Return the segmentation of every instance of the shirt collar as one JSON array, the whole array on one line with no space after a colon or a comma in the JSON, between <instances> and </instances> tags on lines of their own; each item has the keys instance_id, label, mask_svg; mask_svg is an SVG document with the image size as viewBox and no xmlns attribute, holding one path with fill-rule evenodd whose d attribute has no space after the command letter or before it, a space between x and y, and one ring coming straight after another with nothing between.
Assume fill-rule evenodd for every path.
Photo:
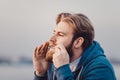
<instances>
[{"instance_id":1,"label":"shirt collar","mask_svg":"<svg viewBox=\"0 0 120 80\"><path fill-rule=\"evenodd\" d=\"M80 56L79 58L69 64L71 70L73 73L76 69L79 62L81 58Z\"/></svg>"}]
</instances>

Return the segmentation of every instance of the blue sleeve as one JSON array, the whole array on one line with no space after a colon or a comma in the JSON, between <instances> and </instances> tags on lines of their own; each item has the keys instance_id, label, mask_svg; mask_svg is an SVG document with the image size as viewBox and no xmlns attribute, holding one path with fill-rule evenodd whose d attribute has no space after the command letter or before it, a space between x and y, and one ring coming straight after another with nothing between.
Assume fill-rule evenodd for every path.
<instances>
[{"instance_id":1,"label":"blue sleeve","mask_svg":"<svg viewBox=\"0 0 120 80\"><path fill-rule=\"evenodd\" d=\"M35 72L34 73L35 77L34 75L34 80L47 80L47 75L43 76L37 76Z\"/></svg>"},{"instance_id":2,"label":"blue sleeve","mask_svg":"<svg viewBox=\"0 0 120 80\"><path fill-rule=\"evenodd\" d=\"M70 69L69 64L65 64L67 65L64 65L55 70L55 74L57 78L57 80L74 80L74 78L73 74Z\"/></svg>"}]
</instances>

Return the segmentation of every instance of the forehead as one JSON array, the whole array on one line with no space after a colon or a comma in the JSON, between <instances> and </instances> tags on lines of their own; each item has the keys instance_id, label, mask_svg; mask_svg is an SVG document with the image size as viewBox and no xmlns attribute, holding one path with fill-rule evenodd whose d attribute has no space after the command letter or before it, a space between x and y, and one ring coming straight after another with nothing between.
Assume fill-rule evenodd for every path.
<instances>
[{"instance_id":1,"label":"forehead","mask_svg":"<svg viewBox=\"0 0 120 80\"><path fill-rule=\"evenodd\" d=\"M65 22L62 21L58 23L56 28L55 29L56 32L62 32L68 34L66 33L70 34L73 34L74 31L72 25L69 24Z\"/></svg>"}]
</instances>

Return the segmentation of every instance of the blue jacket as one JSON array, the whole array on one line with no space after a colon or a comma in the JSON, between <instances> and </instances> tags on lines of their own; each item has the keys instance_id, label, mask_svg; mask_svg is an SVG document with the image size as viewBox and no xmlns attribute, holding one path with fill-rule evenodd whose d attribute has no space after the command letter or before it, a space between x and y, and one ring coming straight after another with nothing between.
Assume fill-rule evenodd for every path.
<instances>
[{"instance_id":1,"label":"blue jacket","mask_svg":"<svg viewBox=\"0 0 120 80\"><path fill-rule=\"evenodd\" d=\"M71 72L69 65L69 64L64 65L60 67L57 69L55 69L53 64L52 63L48 71L45 76L41 77L36 76L36 73L34 79L35 80L116 80L115 74L113 68L111 64L108 60L104 54L104 52L102 48L101 47L98 42L94 41L93 42L85 51L84 51L82 55L79 63L76 70L73 72Z\"/></svg>"}]
</instances>

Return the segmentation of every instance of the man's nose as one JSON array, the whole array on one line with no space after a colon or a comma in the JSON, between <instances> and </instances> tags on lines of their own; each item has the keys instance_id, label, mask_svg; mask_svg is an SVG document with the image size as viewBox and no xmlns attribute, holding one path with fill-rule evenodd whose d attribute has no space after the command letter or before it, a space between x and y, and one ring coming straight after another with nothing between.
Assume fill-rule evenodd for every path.
<instances>
[{"instance_id":1,"label":"man's nose","mask_svg":"<svg viewBox=\"0 0 120 80\"><path fill-rule=\"evenodd\" d=\"M56 42L56 38L58 38L56 36L52 36L50 39L51 42Z\"/></svg>"}]
</instances>

